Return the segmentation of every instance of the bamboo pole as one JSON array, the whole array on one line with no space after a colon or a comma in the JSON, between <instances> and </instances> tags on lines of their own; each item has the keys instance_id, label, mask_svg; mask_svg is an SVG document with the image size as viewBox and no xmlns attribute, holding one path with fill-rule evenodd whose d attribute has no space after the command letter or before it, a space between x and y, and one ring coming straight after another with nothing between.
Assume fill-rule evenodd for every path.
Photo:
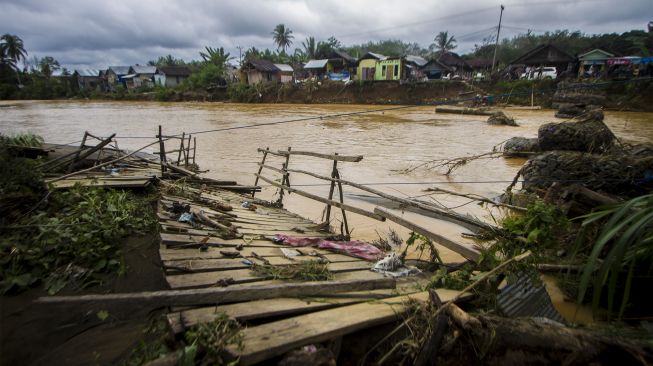
<instances>
[{"instance_id":1,"label":"bamboo pole","mask_svg":"<svg viewBox=\"0 0 653 366\"><path fill-rule=\"evenodd\" d=\"M105 146L108 145L116 134L114 133L106 139L101 142L97 145L91 148L83 153L76 156L73 159L70 164L68 170L69 172L73 170L79 161L80 161L86 158L92 154L100 150Z\"/></svg>"},{"instance_id":2,"label":"bamboo pole","mask_svg":"<svg viewBox=\"0 0 653 366\"><path fill-rule=\"evenodd\" d=\"M268 153L270 152L269 147L266 147L266 150L258 149L258 151L262 151L263 153L262 161L259 164L258 174L260 175L264 166L267 156ZM257 176L254 183L254 187L258 185L259 177ZM255 196L255 191L253 191L252 194L252 198L256 197Z\"/></svg>"},{"instance_id":3,"label":"bamboo pole","mask_svg":"<svg viewBox=\"0 0 653 366\"><path fill-rule=\"evenodd\" d=\"M363 155L350 156L325 154L305 151L292 151L288 150L288 152L282 151L278 151L278 155L284 156L293 155L300 155L316 157L331 160L335 160L349 162L358 162L363 159Z\"/></svg>"},{"instance_id":4,"label":"bamboo pole","mask_svg":"<svg viewBox=\"0 0 653 366\"><path fill-rule=\"evenodd\" d=\"M162 135L162 127L160 124L158 127L159 132L157 136L158 137L159 145L159 156L161 169L162 177L166 171L166 165L167 161L164 142Z\"/></svg>"},{"instance_id":5,"label":"bamboo pole","mask_svg":"<svg viewBox=\"0 0 653 366\"><path fill-rule=\"evenodd\" d=\"M330 187L328 198L330 200L332 200L335 188L335 182L331 180ZM326 209L325 222L330 222L331 206L327 205ZM337 170L337 160L334 159L333 162L332 172L331 174L332 178L335 178L335 173Z\"/></svg>"},{"instance_id":6,"label":"bamboo pole","mask_svg":"<svg viewBox=\"0 0 653 366\"><path fill-rule=\"evenodd\" d=\"M181 161L182 153L184 153L184 152L185 132L182 132L182 136L180 140L180 145L178 155L177 164L179 167Z\"/></svg>"}]
</instances>

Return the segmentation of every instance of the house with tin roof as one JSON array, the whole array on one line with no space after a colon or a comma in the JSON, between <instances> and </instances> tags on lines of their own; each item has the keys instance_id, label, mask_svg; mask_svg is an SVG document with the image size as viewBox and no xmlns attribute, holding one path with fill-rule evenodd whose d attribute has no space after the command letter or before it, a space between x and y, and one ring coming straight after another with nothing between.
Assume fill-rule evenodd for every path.
<instances>
[{"instance_id":1,"label":"house with tin roof","mask_svg":"<svg viewBox=\"0 0 653 366\"><path fill-rule=\"evenodd\" d=\"M101 74L100 70L96 69L75 69L72 76L76 79L79 90L93 90L102 85L102 81Z\"/></svg>"},{"instance_id":2,"label":"house with tin roof","mask_svg":"<svg viewBox=\"0 0 653 366\"><path fill-rule=\"evenodd\" d=\"M241 81L243 81L250 85L269 82L274 82L280 79L279 75L280 71L270 60L249 59L244 62L241 68Z\"/></svg>"},{"instance_id":3,"label":"house with tin roof","mask_svg":"<svg viewBox=\"0 0 653 366\"><path fill-rule=\"evenodd\" d=\"M180 84L185 80L191 75L191 71L188 67L184 66L161 66L156 68L154 75L154 83L157 85L167 87L174 87Z\"/></svg>"}]
</instances>

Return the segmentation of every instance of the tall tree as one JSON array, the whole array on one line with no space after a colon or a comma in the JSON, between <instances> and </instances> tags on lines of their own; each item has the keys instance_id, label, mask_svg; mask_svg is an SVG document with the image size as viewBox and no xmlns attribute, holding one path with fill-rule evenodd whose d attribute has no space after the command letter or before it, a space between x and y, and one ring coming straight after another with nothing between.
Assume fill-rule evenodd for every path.
<instances>
[{"instance_id":1,"label":"tall tree","mask_svg":"<svg viewBox=\"0 0 653 366\"><path fill-rule=\"evenodd\" d=\"M306 38L306 39L303 43L302 41L303 53L304 53L306 58L310 60L311 59L315 59L316 55L317 48L316 47L316 41L314 37L311 36Z\"/></svg>"},{"instance_id":2,"label":"tall tree","mask_svg":"<svg viewBox=\"0 0 653 366\"><path fill-rule=\"evenodd\" d=\"M53 72L60 69L60 65L58 61L51 56L46 56L40 59L39 63L40 71L44 76L49 77L51 76Z\"/></svg>"},{"instance_id":3,"label":"tall tree","mask_svg":"<svg viewBox=\"0 0 653 366\"><path fill-rule=\"evenodd\" d=\"M273 36L273 41L277 44L278 48L285 52L285 49L289 47L292 43L292 39L294 39L293 33L291 29L286 27L284 24L278 24L271 33Z\"/></svg>"},{"instance_id":4,"label":"tall tree","mask_svg":"<svg viewBox=\"0 0 653 366\"><path fill-rule=\"evenodd\" d=\"M23 41L16 35L12 35L7 33L0 37L0 53L6 58L13 61L16 68L18 63L21 60L25 60L27 53L24 47Z\"/></svg>"},{"instance_id":5,"label":"tall tree","mask_svg":"<svg viewBox=\"0 0 653 366\"><path fill-rule=\"evenodd\" d=\"M205 48L205 52L200 52L200 55L203 59L205 63L215 65L219 67L224 68L227 62L233 58L229 55L231 53L225 52L224 47L214 48L207 46Z\"/></svg>"},{"instance_id":6,"label":"tall tree","mask_svg":"<svg viewBox=\"0 0 653 366\"><path fill-rule=\"evenodd\" d=\"M438 34L434 39L435 44L432 44L430 48L435 51L437 55L441 55L447 52L451 51L457 47L457 41L453 35L449 36L448 31L443 31Z\"/></svg>"}]
</instances>

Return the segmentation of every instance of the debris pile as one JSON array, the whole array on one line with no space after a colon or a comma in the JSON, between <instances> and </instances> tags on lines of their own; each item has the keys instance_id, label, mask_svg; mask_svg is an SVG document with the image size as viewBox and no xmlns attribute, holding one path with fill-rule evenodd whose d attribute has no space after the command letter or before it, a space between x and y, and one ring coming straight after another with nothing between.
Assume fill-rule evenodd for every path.
<instances>
[{"instance_id":1,"label":"debris pile","mask_svg":"<svg viewBox=\"0 0 653 366\"><path fill-rule=\"evenodd\" d=\"M528 157L532 154L540 151L539 143L537 138L513 137L505 142L503 148L503 155L509 157Z\"/></svg>"},{"instance_id":2,"label":"debris pile","mask_svg":"<svg viewBox=\"0 0 653 366\"><path fill-rule=\"evenodd\" d=\"M488 118L487 123L493 125L520 126L515 122L514 118L507 116L504 112L500 111L499 112L495 112Z\"/></svg>"},{"instance_id":3,"label":"debris pile","mask_svg":"<svg viewBox=\"0 0 653 366\"><path fill-rule=\"evenodd\" d=\"M554 115L559 118L571 118L579 116L589 111L601 109L605 104L607 97L598 90L592 88L588 88L580 84L568 83L562 82L558 84L558 88L553 97L553 107L559 111Z\"/></svg>"},{"instance_id":4,"label":"debris pile","mask_svg":"<svg viewBox=\"0 0 653 366\"><path fill-rule=\"evenodd\" d=\"M612 147L616 139L611 130L607 127L603 121L603 113L599 110L588 112L581 117L573 121L558 123L550 123L542 125L538 131L538 142L542 151L563 150L570 150L583 152L598 153L606 152Z\"/></svg>"}]
</instances>

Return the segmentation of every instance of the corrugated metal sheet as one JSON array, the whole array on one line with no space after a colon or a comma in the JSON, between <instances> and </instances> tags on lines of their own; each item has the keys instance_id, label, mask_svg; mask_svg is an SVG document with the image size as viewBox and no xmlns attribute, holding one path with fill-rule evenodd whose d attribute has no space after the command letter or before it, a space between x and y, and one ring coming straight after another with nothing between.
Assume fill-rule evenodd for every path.
<instances>
[{"instance_id":1,"label":"corrugated metal sheet","mask_svg":"<svg viewBox=\"0 0 653 366\"><path fill-rule=\"evenodd\" d=\"M502 289L497 298L497 304L499 309L506 315L512 317L544 317L558 322L565 323L562 317L553 306L550 298L543 285L534 286L530 277L525 275L518 279L515 283L508 285Z\"/></svg>"},{"instance_id":2,"label":"corrugated metal sheet","mask_svg":"<svg viewBox=\"0 0 653 366\"><path fill-rule=\"evenodd\" d=\"M279 70L271 61L267 60L249 60L247 63L252 67L257 70L261 72L275 73L279 71Z\"/></svg>"},{"instance_id":3,"label":"corrugated metal sheet","mask_svg":"<svg viewBox=\"0 0 653 366\"><path fill-rule=\"evenodd\" d=\"M107 69L110 70L111 70L117 75L125 75L129 74L130 66L111 66Z\"/></svg>"},{"instance_id":4,"label":"corrugated metal sheet","mask_svg":"<svg viewBox=\"0 0 653 366\"><path fill-rule=\"evenodd\" d=\"M409 55L405 56L406 61L411 62L415 64L420 67L421 67L427 64L428 61L425 59L419 56L413 55Z\"/></svg>"},{"instance_id":5,"label":"corrugated metal sheet","mask_svg":"<svg viewBox=\"0 0 653 366\"><path fill-rule=\"evenodd\" d=\"M75 73L80 76L85 77L98 77L100 73L100 70L96 69L75 69L74 72Z\"/></svg>"},{"instance_id":6,"label":"corrugated metal sheet","mask_svg":"<svg viewBox=\"0 0 653 366\"><path fill-rule=\"evenodd\" d=\"M310 60L304 65L304 69L320 69L325 67L328 62L328 59L324 59L320 60Z\"/></svg>"},{"instance_id":7,"label":"corrugated metal sheet","mask_svg":"<svg viewBox=\"0 0 653 366\"><path fill-rule=\"evenodd\" d=\"M286 64L274 64L280 71L285 72L293 72L293 68L290 65Z\"/></svg>"},{"instance_id":8,"label":"corrugated metal sheet","mask_svg":"<svg viewBox=\"0 0 653 366\"><path fill-rule=\"evenodd\" d=\"M146 66L134 65L136 66L131 66L131 68L135 74L153 74L157 71L155 66Z\"/></svg>"}]
</instances>

